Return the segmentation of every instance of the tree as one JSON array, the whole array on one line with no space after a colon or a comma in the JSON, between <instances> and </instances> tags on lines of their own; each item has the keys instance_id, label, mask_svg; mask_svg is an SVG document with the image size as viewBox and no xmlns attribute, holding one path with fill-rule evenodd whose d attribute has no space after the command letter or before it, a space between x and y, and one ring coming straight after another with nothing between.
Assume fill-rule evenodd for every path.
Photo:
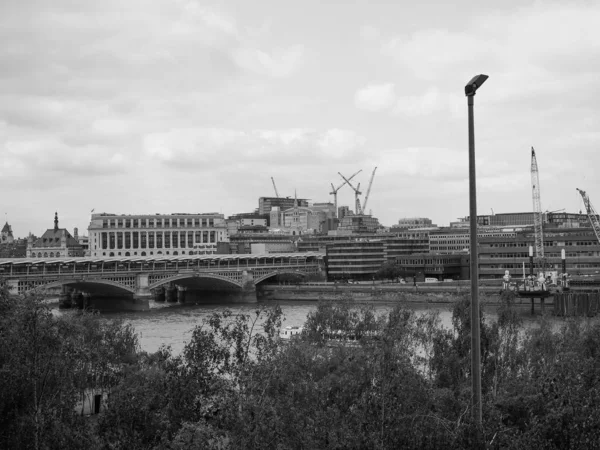
<instances>
[{"instance_id":1,"label":"tree","mask_svg":"<svg viewBox=\"0 0 600 450\"><path fill-rule=\"evenodd\" d=\"M396 261L386 261L375 274L375 278L380 279L385 279L396 280L401 276L405 275L405 271L398 265Z\"/></svg>"}]
</instances>

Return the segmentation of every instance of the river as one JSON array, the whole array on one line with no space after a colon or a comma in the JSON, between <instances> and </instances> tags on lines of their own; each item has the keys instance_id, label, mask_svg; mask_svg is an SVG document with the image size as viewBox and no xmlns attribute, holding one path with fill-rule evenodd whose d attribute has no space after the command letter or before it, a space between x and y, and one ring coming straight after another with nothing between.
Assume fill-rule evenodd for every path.
<instances>
[{"instance_id":1,"label":"river","mask_svg":"<svg viewBox=\"0 0 600 450\"><path fill-rule=\"evenodd\" d=\"M191 333L196 326L201 325L203 320L213 313L229 308L233 311L251 314L256 309L256 304L226 304L199 305L159 303L152 302L150 311L130 312L120 312L102 313L100 317L108 319L122 319L133 325L138 334L141 350L151 352L158 350L161 345L166 345L171 347L174 353L179 354L191 337ZM285 320L282 326L303 326L308 313L317 308L317 302L309 302L289 301L287 302L276 302L281 306ZM439 310L442 323L445 327L451 327L451 304L440 304L408 303L406 306L418 312L425 312L429 310ZM531 325L535 322L535 317L531 317L529 307L518 307L518 311L524 320ZM390 303L373 303L378 313L384 313L394 306ZM488 318L494 320L496 316L496 306L490 306L484 309ZM275 302L266 302L265 304L275 304Z\"/></svg>"}]
</instances>

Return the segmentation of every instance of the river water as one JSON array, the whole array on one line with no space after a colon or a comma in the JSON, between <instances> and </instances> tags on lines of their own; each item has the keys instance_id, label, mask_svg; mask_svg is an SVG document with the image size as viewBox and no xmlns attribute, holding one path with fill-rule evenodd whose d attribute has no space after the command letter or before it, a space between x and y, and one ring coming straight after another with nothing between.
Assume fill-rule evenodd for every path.
<instances>
[{"instance_id":1,"label":"river water","mask_svg":"<svg viewBox=\"0 0 600 450\"><path fill-rule=\"evenodd\" d=\"M207 304L201 305L158 303L151 302L149 311L131 312L120 312L102 313L100 317L108 319L122 319L133 325L138 334L141 350L151 352L158 350L161 345L170 346L175 354L181 353L186 343L190 341L193 329L213 313L222 311L227 308L235 312L251 314L256 310L256 304ZM308 313L316 309L318 302L310 302L288 301L286 302L265 302L264 305L277 304L281 306L285 318L283 326L303 326ZM407 303L408 307L419 313L438 309L443 326L450 328L451 324L451 304L441 304ZM535 322L535 318L530 315L530 309L526 307L519 307L518 311L526 322L531 324ZM372 303L379 314L390 310L394 305L390 303ZM496 320L496 306L489 306L484 309L487 319Z\"/></svg>"}]
</instances>

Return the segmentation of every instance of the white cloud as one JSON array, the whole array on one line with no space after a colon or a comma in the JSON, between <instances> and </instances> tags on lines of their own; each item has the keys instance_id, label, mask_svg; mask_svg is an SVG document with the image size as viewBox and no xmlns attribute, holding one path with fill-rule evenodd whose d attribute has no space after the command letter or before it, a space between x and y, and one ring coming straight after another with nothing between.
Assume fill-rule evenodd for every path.
<instances>
[{"instance_id":1,"label":"white cloud","mask_svg":"<svg viewBox=\"0 0 600 450\"><path fill-rule=\"evenodd\" d=\"M213 170L217 167L226 168L233 160L247 165L282 164L316 163L320 160L333 160L342 158L364 145L365 138L350 130L334 129L319 131L308 129L290 129L276 130L260 129L247 131L219 128L190 128L188 129L174 129L167 132L152 133L144 138L144 149L151 159L174 166L190 168L195 167L203 167L207 170Z\"/></svg>"},{"instance_id":2,"label":"white cloud","mask_svg":"<svg viewBox=\"0 0 600 450\"><path fill-rule=\"evenodd\" d=\"M285 49L276 50L272 52L268 52L255 48L239 48L233 51L233 58L237 65L244 69L255 73L272 77L285 77L290 75L300 67L303 61L304 55L304 47L301 45L296 45Z\"/></svg>"},{"instance_id":3,"label":"white cloud","mask_svg":"<svg viewBox=\"0 0 600 450\"><path fill-rule=\"evenodd\" d=\"M355 93L354 100L355 106L360 109L374 112L389 108L394 102L396 96L394 90L394 83L385 83L383 84L371 84L359 90Z\"/></svg>"}]
</instances>

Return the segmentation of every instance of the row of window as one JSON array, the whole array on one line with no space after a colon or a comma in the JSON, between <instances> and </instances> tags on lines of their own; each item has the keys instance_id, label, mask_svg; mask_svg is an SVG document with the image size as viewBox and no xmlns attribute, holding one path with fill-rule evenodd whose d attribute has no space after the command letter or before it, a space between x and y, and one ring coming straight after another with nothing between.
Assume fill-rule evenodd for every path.
<instances>
[{"instance_id":1,"label":"row of window","mask_svg":"<svg viewBox=\"0 0 600 450\"><path fill-rule=\"evenodd\" d=\"M103 228L172 228L185 227L189 228L196 227L214 227L214 218L154 218L148 219L145 218L141 219L103 219Z\"/></svg>"},{"instance_id":2,"label":"row of window","mask_svg":"<svg viewBox=\"0 0 600 450\"><path fill-rule=\"evenodd\" d=\"M193 247L195 243L216 243L216 231L206 231L184 232L173 231L171 232L135 232L105 232L101 233L101 249L121 249L144 248L180 248Z\"/></svg>"},{"instance_id":3,"label":"row of window","mask_svg":"<svg viewBox=\"0 0 600 450\"><path fill-rule=\"evenodd\" d=\"M138 252L137 251L133 252L103 252L101 256L107 256L111 257L118 256L138 256ZM204 251L191 251L188 253L189 255L200 254L214 254L214 251L208 251L202 250ZM155 252L151 251L148 252L143 251L139 252L139 256L153 256ZM175 256L179 255L179 251L173 251L172 255ZM157 251L155 255L161 255L164 253L161 251ZM170 255L170 251L166 251L164 255ZM181 255L185 255L186 253L185 251L181 251Z\"/></svg>"}]
</instances>

